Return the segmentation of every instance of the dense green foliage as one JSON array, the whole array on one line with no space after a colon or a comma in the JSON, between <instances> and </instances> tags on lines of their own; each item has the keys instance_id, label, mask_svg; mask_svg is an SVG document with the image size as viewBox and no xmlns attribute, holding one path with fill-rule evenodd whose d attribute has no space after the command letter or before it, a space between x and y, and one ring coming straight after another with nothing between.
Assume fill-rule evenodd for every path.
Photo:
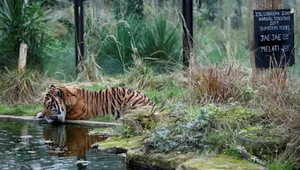
<instances>
[{"instance_id":1,"label":"dense green foliage","mask_svg":"<svg viewBox=\"0 0 300 170\"><path fill-rule=\"evenodd\" d=\"M182 32L175 28L180 27L180 24L176 24L172 25L168 24L167 18L163 14L159 14L161 15L156 16L144 25L142 37L140 37L141 44L140 51L141 58L150 64L153 68L157 70L170 71L174 71L182 63L181 56L181 51L180 47L182 46L181 41L181 34Z\"/></svg>"},{"instance_id":2,"label":"dense green foliage","mask_svg":"<svg viewBox=\"0 0 300 170\"><path fill-rule=\"evenodd\" d=\"M28 44L28 51L27 49L28 56L27 60L29 67L42 69L43 67L42 63L44 55L43 56L44 50L51 40L50 34L47 31L47 27L45 23L47 20L44 19L45 13L42 9L40 1L36 3L32 3L22 0L4 0L0 2L0 31L0 47L1 45L0 53L1 59L0 66L16 66L16 62L19 56L19 47L22 42Z\"/></svg>"}]
</instances>

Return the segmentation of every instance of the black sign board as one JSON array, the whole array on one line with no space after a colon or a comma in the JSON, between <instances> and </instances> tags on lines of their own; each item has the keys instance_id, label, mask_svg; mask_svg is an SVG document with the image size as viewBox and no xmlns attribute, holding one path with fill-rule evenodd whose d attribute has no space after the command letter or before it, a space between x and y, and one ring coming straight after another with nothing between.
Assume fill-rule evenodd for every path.
<instances>
[{"instance_id":1,"label":"black sign board","mask_svg":"<svg viewBox=\"0 0 300 170\"><path fill-rule=\"evenodd\" d=\"M294 16L290 9L282 9L280 10L254 10L254 28L255 50L255 64L257 68L282 67L291 66L295 64L295 60L294 41Z\"/></svg>"}]
</instances>

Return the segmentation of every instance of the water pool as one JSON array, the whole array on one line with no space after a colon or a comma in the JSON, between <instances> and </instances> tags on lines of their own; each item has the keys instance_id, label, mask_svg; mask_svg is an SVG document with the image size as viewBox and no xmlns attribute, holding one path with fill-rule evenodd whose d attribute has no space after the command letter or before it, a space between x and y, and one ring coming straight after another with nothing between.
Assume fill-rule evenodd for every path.
<instances>
[{"instance_id":1,"label":"water pool","mask_svg":"<svg viewBox=\"0 0 300 170\"><path fill-rule=\"evenodd\" d=\"M105 139L104 137L93 135L87 135L91 128L76 125L56 125L27 123L5 122L0 122L0 169L43 169L52 170L61 169L59 170L68 169L86 169L109 170L141 170L142 168L129 166L122 155L110 154L102 152L96 149L92 149L91 146L93 143L101 141Z\"/></svg>"}]
</instances>

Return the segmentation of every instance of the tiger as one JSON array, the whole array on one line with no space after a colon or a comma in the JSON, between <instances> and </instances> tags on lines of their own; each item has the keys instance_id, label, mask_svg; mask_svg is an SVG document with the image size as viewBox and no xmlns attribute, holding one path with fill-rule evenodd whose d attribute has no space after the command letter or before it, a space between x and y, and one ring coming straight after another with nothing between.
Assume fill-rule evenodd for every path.
<instances>
[{"instance_id":1,"label":"tiger","mask_svg":"<svg viewBox=\"0 0 300 170\"><path fill-rule=\"evenodd\" d=\"M81 88L66 86L58 88L53 85L51 85L49 90L45 97L43 105L44 105L43 111L37 114L36 118L45 118L48 123L55 121L64 123L66 119L71 120L85 120L89 118L99 116L112 114L115 119L122 119L125 112L130 109L134 109L138 108L142 106L150 106L154 104L148 97L138 91L133 90L128 88L116 87L108 88L103 90L97 91L91 91Z\"/></svg>"}]
</instances>

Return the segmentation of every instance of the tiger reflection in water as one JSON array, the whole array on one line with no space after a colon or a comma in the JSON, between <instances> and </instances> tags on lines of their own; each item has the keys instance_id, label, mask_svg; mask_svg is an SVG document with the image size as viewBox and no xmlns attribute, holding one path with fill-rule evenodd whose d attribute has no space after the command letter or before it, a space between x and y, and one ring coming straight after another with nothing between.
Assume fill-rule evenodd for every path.
<instances>
[{"instance_id":1,"label":"tiger reflection in water","mask_svg":"<svg viewBox=\"0 0 300 170\"><path fill-rule=\"evenodd\" d=\"M64 125L57 126L49 124L44 127L44 131L43 135L46 147L50 155L64 157L73 156L77 156L78 160L81 159L85 159L85 157L92 144L105 140L106 138L102 136L94 135L89 135L89 129L85 127L76 126Z\"/></svg>"}]
</instances>

